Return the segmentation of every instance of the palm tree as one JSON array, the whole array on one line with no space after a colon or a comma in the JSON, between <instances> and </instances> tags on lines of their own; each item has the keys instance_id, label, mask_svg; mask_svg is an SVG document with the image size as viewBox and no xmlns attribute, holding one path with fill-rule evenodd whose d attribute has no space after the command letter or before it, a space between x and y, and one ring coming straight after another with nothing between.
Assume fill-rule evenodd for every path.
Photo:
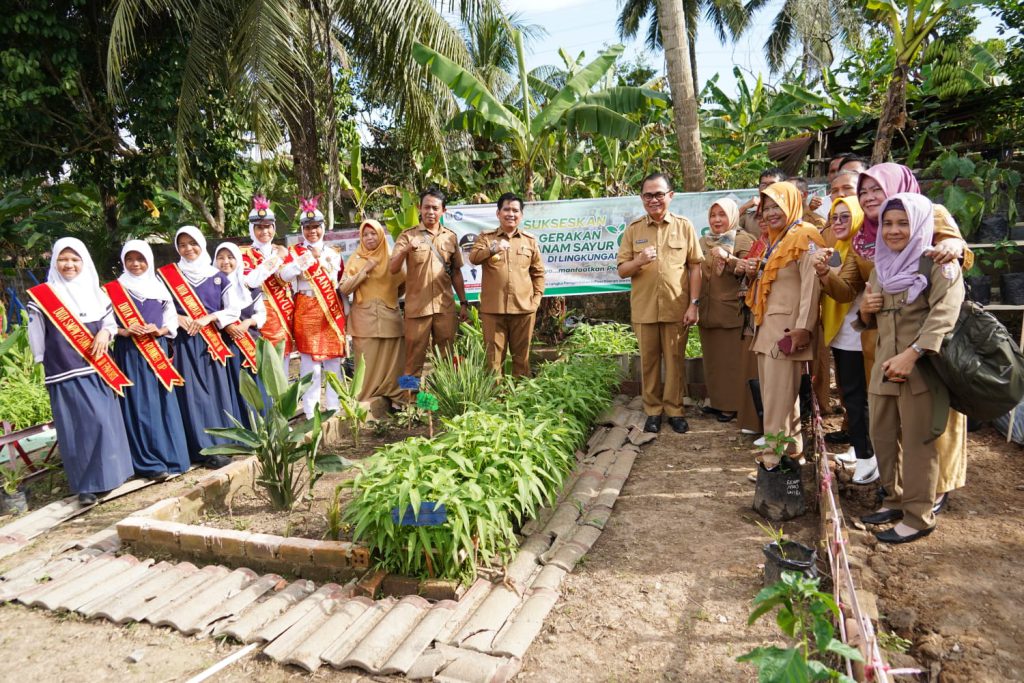
<instances>
[{"instance_id":1,"label":"palm tree","mask_svg":"<svg viewBox=\"0 0 1024 683\"><path fill-rule=\"evenodd\" d=\"M700 17L702 12L711 24L720 41L725 44L729 38L736 40L748 29L753 14L770 0L749 0L745 3L740 0L678 0L682 5L687 31L689 58L694 90L698 89L697 61L695 48ZM645 43L653 51L661 50L662 44L657 0L624 0L616 23L620 38L624 40L636 38L643 20L649 19Z\"/></svg>"},{"instance_id":2,"label":"palm tree","mask_svg":"<svg viewBox=\"0 0 1024 683\"><path fill-rule=\"evenodd\" d=\"M474 73L489 91L505 100L514 97L518 84L518 63L513 31L518 31L523 37L524 46L528 48L534 41L546 36L548 32L542 25L525 23L521 13L515 12L507 16L497 15L486 16L462 25L461 31Z\"/></svg>"},{"instance_id":3,"label":"palm tree","mask_svg":"<svg viewBox=\"0 0 1024 683\"><path fill-rule=\"evenodd\" d=\"M785 0L772 21L772 29L764 45L764 53L770 69L774 73L780 71L785 67L787 55L795 45L799 45L800 53L797 63L798 70L805 74L821 73L834 61L833 45L846 42L849 38L859 36L860 17L854 5L843 0Z\"/></svg>"},{"instance_id":4,"label":"palm tree","mask_svg":"<svg viewBox=\"0 0 1024 683\"><path fill-rule=\"evenodd\" d=\"M108 51L108 78L112 92L120 92L123 66L137 54L136 35L148 21L174 21L190 39L183 75L177 122L179 177L190 175L187 132L202 114L197 94L206 92L206 85L215 81L242 103L241 107L258 142L263 149L277 149L287 136L300 190L312 194L321 190L326 156L330 166L328 177L333 197L338 175L335 99L338 71L350 66L358 69L369 91L396 110L412 137L427 147L442 147L441 123L455 106L448 90L427 75L411 58L413 41L420 41L460 64L470 64L463 38L430 0L197 0L112 0L113 24ZM500 11L498 0L460 0L445 5L466 23Z\"/></svg>"},{"instance_id":5,"label":"palm tree","mask_svg":"<svg viewBox=\"0 0 1024 683\"><path fill-rule=\"evenodd\" d=\"M685 191L700 191L704 189L705 171L694 82L691 76L691 68L688 32L686 28L683 7L675 0L658 0L658 16L663 38L669 85L671 90L675 125L680 153L680 164L683 170L683 183Z\"/></svg>"}]
</instances>

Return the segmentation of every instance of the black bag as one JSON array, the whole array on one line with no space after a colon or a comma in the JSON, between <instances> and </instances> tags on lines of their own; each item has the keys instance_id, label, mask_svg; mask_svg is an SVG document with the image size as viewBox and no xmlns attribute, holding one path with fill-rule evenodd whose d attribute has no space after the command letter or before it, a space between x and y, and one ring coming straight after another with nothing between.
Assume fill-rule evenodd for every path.
<instances>
[{"instance_id":1,"label":"black bag","mask_svg":"<svg viewBox=\"0 0 1024 683\"><path fill-rule=\"evenodd\" d=\"M948 390L950 407L972 418L985 421L994 419L1014 409L1024 398L1024 356L1006 328L993 316L976 303L964 300L954 330L944 338L940 353L927 356L935 372Z\"/></svg>"},{"instance_id":2,"label":"black bag","mask_svg":"<svg viewBox=\"0 0 1024 683\"><path fill-rule=\"evenodd\" d=\"M753 505L753 509L767 519L774 522L785 521L806 514L806 503L804 499L800 465L788 456L782 456L779 467L769 471L759 463Z\"/></svg>"}]
</instances>

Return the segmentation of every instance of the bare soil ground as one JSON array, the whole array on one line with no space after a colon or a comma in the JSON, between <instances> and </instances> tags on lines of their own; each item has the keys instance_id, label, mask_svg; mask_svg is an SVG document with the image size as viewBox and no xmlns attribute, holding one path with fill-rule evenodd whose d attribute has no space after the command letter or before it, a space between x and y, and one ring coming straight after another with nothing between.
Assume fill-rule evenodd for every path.
<instances>
[{"instance_id":1,"label":"bare soil ground","mask_svg":"<svg viewBox=\"0 0 1024 683\"><path fill-rule=\"evenodd\" d=\"M643 451L599 541L564 583L564 594L525 659L520 679L539 681L756 681L754 668L736 663L735 657L756 646L781 640L771 618L747 627L750 601L760 588L765 536L754 523L760 519L750 508L754 486L745 479L752 466L749 438L736 435L734 427L694 414L689 435L676 435L667 428ZM950 683L1024 680L1024 569L1020 568L1024 541L1024 453L987 428L970 436L969 484L953 497L934 534L909 546L873 550L863 588L877 593L883 628L913 642L908 655L886 653L893 664L919 665L930 673L923 679ZM7 605L0 607L0 655L23 680L76 681L87 675L90 680L171 681L192 676L238 649L236 644L194 639L146 625L121 627ZM52 549L112 524L129 512L185 489L202 473L192 473L175 481L150 487L100 507L52 532L0 566L6 568L41 550ZM308 678L305 674L251 656L219 675L218 681L281 681ZM854 487L842 493L848 519L871 508L874 487ZM812 513L784 525L788 537L813 542L817 519ZM329 681L367 681L373 678L323 669L312 678ZM141 653L138 664L126 659Z\"/></svg>"}]
</instances>

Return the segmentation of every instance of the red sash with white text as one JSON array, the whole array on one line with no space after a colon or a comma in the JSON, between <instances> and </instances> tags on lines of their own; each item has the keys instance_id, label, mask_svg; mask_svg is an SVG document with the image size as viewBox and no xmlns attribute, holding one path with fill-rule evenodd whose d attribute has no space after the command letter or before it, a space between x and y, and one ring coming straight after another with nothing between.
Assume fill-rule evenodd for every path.
<instances>
[{"instance_id":1,"label":"red sash with white text","mask_svg":"<svg viewBox=\"0 0 1024 683\"><path fill-rule=\"evenodd\" d=\"M197 295L182 274L177 264L169 264L157 269L159 273L168 285L171 293L177 302L192 320L197 320L207 315L207 311ZM207 344L210 355L216 361L225 366L227 358L234 356L212 323L203 327L200 333Z\"/></svg>"},{"instance_id":2,"label":"red sash with white text","mask_svg":"<svg viewBox=\"0 0 1024 683\"><path fill-rule=\"evenodd\" d=\"M44 283L30 288L28 293L55 327L75 350L98 374L103 381L120 396L124 396L123 388L134 385L116 364L106 351L98 358L93 357L90 350L95 337L88 329L78 322L76 315L71 312L49 285Z\"/></svg>"},{"instance_id":3,"label":"red sash with white text","mask_svg":"<svg viewBox=\"0 0 1024 683\"><path fill-rule=\"evenodd\" d=\"M171 391L174 386L184 386L184 380L155 338L150 335L131 335L132 340L140 353L165 389ZM120 282L113 281L102 286L112 301L114 311L124 327L128 328L134 324L143 325L147 324L134 302Z\"/></svg>"},{"instance_id":4,"label":"red sash with white text","mask_svg":"<svg viewBox=\"0 0 1024 683\"><path fill-rule=\"evenodd\" d=\"M309 283L315 298L325 314L329 324L344 346L345 342L345 317L343 308L337 296L334 283L316 259L311 267L303 271L303 275ZM309 250L301 245L296 245L291 249L295 255L301 257Z\"/></svg>"},{"instance_id":5,"label":"red sash with white text","mask_svg":"<svg viewBox=\"0 0 1024 683\"><path fill-rule=\"evenodd\" d=\"M287 285L277 274L269 276L263 283L264 300L269 303L269 308L277 317L280 325L288 338L292 338L291 328L294 315L294 302L291 296ZM257 267L263 263L265 257L259 250L252 248L245 248L243 252L243 263L247 272Z\"/></svg>"}]
</instances>

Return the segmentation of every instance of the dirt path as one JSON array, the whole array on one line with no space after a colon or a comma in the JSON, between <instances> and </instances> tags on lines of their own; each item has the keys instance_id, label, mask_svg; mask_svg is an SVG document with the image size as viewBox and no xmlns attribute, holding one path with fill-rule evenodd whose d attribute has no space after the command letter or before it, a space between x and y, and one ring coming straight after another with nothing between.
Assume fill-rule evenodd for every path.
<instances>
[{"instance_id":1,"label":"dirt path","mask_svg":"<svg viewBox=\"0 0 1024 683\"><path fill-rule=\"evenodd\" d=\"M735 657L760 644L780 641L772 619L747 627L750 600L761 587L761 547L767 540L754 523L759 517L750 509L753 487L745 478L751 466L749 440L710 418L694 416L689 434L681 436L666 428L655 442L644 447L601 538L563 585L564 594L524 661L521 681L756 681L754 668L736 663ZM883 628L913 642L908 655L885 653L892 664L921 665L935 682L954 683L1024 680L1024 567L1024 452L989 430L970 435L969 485L953 498L935 533L918 543L898 548L873 548L863 586L878 594ZM237 644L195 639L145 625L122 627L8 605L0 606L0 658L15 663L25 680L78 681L86 671L91 681L171 681L186 679L240 648ZM145 489L61 527L3 564L9 566L34 553L83 536L190 484L191 474L182 482ZM304 673L250 657L222 674L216 681L284 681L308 678ZM874 489L857 487L843 490L842 501L849 519L869 509ZM813 543L817 517L810 514L784 525L788 536ZM313 678L328 681L368 681L374 678L323 669ZM141 652L138 664L126 659Z\"/></svg>"},{"instance_id":2,"label":"dirt path","mask_svg":"<svg viewBox=\"0 0 1024 683\"><path fill-rule=\"evenodd\" d=\"M521 675L523 680L554 681L755 681L754 668L735 662L736 656L779 636L772 621L746 627L750 601L761 587L761 547L767 540L753 521L761 518L750 509L754 487L747 479L751 461L750 439L708 417L690 417L691 432L679 436L666 427L655 442L645 446L597 544L564 583L564 596L549 619L542 636L529 650ZM804 542L813 539L815 517L808 515L785 525L786 533Z\"/></svg>"}]
</instances>

